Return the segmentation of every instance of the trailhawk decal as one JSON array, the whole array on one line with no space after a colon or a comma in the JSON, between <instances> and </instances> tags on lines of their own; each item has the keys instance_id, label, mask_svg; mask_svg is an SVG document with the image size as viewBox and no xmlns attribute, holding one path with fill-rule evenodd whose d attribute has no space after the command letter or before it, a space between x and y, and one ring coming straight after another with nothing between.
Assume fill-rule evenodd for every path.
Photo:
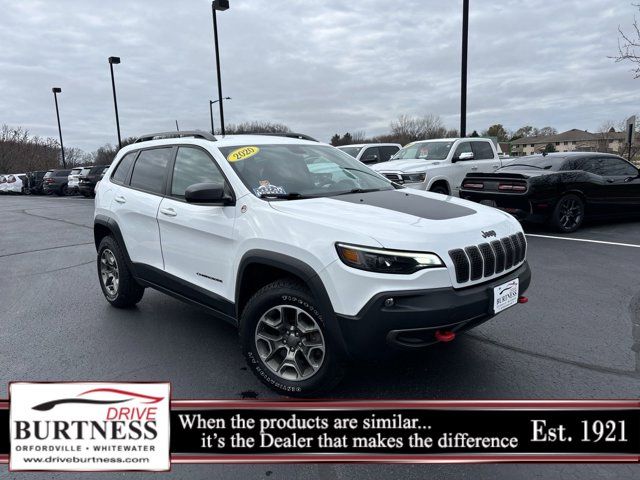
<instances>
[{"instance_id":1,"label":"trailhawk decal","mask_svg":"<svg viewBox=\"0 0 640 480\"><path fill-rule=\"evenodd\" d=\"M244 160L253 156L259 153L260 149L255 146L247 146L243 147L233 150L227 157L228 162L236 162L234 161Z\"/></svg>"},{"instance_id":2,"label":"trailhawk decal","mask_svg":"<svg viewBox=\"0 0 640 480\"><path fill-rule=\"evenodd\" d=\"M388 190L374 192L350 194L332 197L332 199L357 204L373 206L403 213L431 220L447 220L471 215L477 213L473 209L455 204L451 202L442 201L413 194L407 193L402 190Z\"/></svg>"}]
</instances>

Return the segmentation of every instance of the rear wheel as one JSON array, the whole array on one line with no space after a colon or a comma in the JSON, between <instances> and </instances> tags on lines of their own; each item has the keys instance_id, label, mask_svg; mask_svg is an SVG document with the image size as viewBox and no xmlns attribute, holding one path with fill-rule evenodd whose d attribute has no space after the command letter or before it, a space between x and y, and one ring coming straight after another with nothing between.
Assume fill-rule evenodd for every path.
<instances>
[{"instance_id":1,"label":"rear wheel","mask_svg":"<svg viewBox=\"0 0 640 480\"><path fill-rule=\"evenodd\" d=\"M337 384L343 375L342 363L326 329L323 318L311 294L305 286L293 280L279 280L259 289L248 302L241 316L240 336L244 355L249 366L255 375L265 384L279 393L292 396L307 397L329 390Z\"/></svg>"},{"instance_id":2,"label":"rear wheel","mask_svg":"<svg viewBox=\"0 0 640 480\"><path fill-rule=\"evenodd\" d=\"M137 283L127 265L122 250L116 240L112 236L107 236L101 240L98 250L97 261L98 274L102 291L108 302L115 307L120 308L126 308L134 306L141 300L144 293L144 288Z\"/></svg>"},{"instance_id":3,"label":"rear wheel","mask_svg":"<svg viewBox=\"0 0 640 480\"><path fill-rule=\"evenodd\" d=\"M67 184L63 185L61 187L56 193L59 196L67 196L69 193Z\"/></svg>"},{"instance_id":4,"label":"rear wheel","mask_svg":"<svg viewBox=\"0 0 640 480\"><path fill-rule=\"evenodd\" d=\"M584 218L584 203L580 197L574 194L567 194L560 198L556 205L550 221L551 225L558 231L565 233L573 232L579 229L583 222Z\"/></svg>"}]
</instances>

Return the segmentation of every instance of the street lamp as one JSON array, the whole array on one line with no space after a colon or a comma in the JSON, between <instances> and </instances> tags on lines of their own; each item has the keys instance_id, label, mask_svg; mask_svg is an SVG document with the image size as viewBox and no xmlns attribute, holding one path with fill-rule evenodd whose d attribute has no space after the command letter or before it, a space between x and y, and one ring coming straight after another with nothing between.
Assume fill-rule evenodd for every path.
<instances>
[{"instance_id":1,"label":"street lamp","mask_svg":"<svg viewBox=\"0 0 640 480\"><path fill-rule=\"evenodd\" d=\"M114 103L116 120L117 132L119 149L122 147L119 119L117 101L115 84L114 77L113 65L122 63L120 57L110 56L108 60L110 67L111 78Z\"/></svg>"},{"instance_id":2,"label":"street lamp","mask_svg":"<svg viewBox=\"0 0 640 480\"><path fill-rule=\"evenodd\" d=\"M217 103L220 101L218 100L214 100L216 101L209 100L210 117L211 125L211 130L212 136L214 133L214 124L212 108L213 104ZM231 100L231 97L224 97L223 101L224 100Z\"/></svg>"},{"instance_id":3,"label":"street lamp","mask_svg":"<svg viewBox=\"0 0 640 480\"><path fill-rule=\"evenodd\" d=\"M468 46L468 29L469 7L469 0L463 0L463 17L462 40L461 92L461 107L460 130L460 137L466 137L466 119L467 97L467 68Z\"/></svg>"},{"instance_id":4,"label":"street lamp","mask_svg":"<svg viewBox=\"0 0 640 480\"><path fill-rule=\"evenodd\" d=\"M61 149L61 153L63 168L67 169L66 168L65 156L62 136L60 119L58 103L57 98L57 94L62 92L61 88L57 87L53 87L52 90L54 97L57 119Z\"/></svg>"},{"instance_id":5,"label":"street lamp","mask_svg":"<svg viewBox=\"0 0 640 480\"><path fill-rule=\"evenodd\" d=\"M218 92L218 99L221 127L221 132L224 137L225 134L224 116L223 105L221 76L220 61L218 39L216 11L226 11L229 7L229 0L212 0L212 6L213 24L215 49L217 74Z\"/></svg>"}]
</instances>

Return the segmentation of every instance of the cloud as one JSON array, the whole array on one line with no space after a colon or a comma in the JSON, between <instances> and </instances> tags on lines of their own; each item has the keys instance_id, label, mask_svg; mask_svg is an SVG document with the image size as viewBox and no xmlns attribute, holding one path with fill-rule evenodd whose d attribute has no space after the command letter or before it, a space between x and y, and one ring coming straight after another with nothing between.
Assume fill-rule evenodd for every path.
<instances>
[{"instance_id":1,"label":"cloud","mask_svg":"<svg viewBox=\"0 0 640 480\"><path fill-rule=\"evenodd\" d=\"M391 120L402 114L439 114L451 128L459 123L461 2L438 0L410 0L395 2L376 0L310 2L306 0L232 1L230 10L219 14L224 93L233 99L225 104L226 121L274 120L326 141L336 132L364 130L371 135L386 131ZM126 136L173 129L176 119L182 128L209 128L208 100L217 96L209 0L136 2L120 0L105 2L62 0L56 2L0 0L0 46L0 123L25 126L38 135L57 137L51 86L61 86L60 107L65 144L89 150L117 141L107 56L122 56L122 64L115 67L122 132ZM640 91L628 65L614 63L609 57L617 52L617 25L629 25L635 9L629 3L604 0L575 0L562 2L505 0L501 2L472 2L470 18L468 128L481 130L498 121L513 130L525 124L594 130L606 120L618 120L633 114L640 100Z\"/></svg>"}]
</instances>

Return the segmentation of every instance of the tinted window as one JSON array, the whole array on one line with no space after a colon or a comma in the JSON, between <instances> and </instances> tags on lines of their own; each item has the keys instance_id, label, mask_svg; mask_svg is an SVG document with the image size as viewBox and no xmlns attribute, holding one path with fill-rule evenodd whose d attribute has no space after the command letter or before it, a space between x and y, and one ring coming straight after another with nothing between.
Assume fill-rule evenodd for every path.
<instances>
[{"instance_id":1,"label":"tinted window","mask_svg":"<svg viewBox=\"0 0 640 480\"><path fill-rule=\"evenodd\" d=\"M88 175L91 170L91 168L83 168L80 173L80 175Z\"/></svg>"},{"instance_id":2,"label":"tinted window","mask_svg":"<svg viewBox=\"0 0 640 480\"><path fill-rule=\"evenodd\" d=\"M625 177L638 175L638 171L631 165L625 161L621 159L613 158L609 157L605 157L600 160L600 167L601 175L608 176L625 176Z\"/></svg>"},{"instance_id":3,"label":"tinted window","mask_svg":"<svg viewBox=\"0 0 640 480\"><path fill-rule=\"evenodd\" d=\"M493 150L489 142L471 142L474 153L474 160L493 159L494 157Z\"/></svg>"},{"instance_id":4,"label":"tinted window","mask_svg":"<svg viewBox=\"0 0 640 480\"><path fill-rule=\"evenodd\" d=\"M72 169L71 174L72 175L76 175L80 173L82 169L80 168L74 168L76 169Z\"/></svg>"},{"instance_id":5,"label":"tinted window","mask_svg":"<svg viewBox=\"0 0 640 480\"><path fill-rule=\"evenodd\" d=\"M171 157L172 148L155 148L157 149L144 150L140 153L133 169L130 186L136 188L154 193L162 193L164 189L165 175L167 165Z\"/></svg>"},{"instance_id":6,"label":"tinted window","mask_svg":"<svg viewBox=\"0 0 640 480\"><path fill-rule=\"evenodd\" d=\"M132 163L136 156L137 152L131 152L124 156L118 164L111 178L113 182L120 183L124 183L126 179Z\"/></svg>"},{"instance_id":7,"label":"tinted window","mask_svg":"<svg viewBox=\"0 0 640 480\"><path fill-rule=\"evenodd\" d=\"M341 150L355 158L356 158L362 147L340 147L340 151Z\"/></svg>"},{"instance_id":8,"label":"tinted window","mask_svg":"<svg viewBox=\"0 0 640 480\"><path fill-rule=\"evenodd\" d=\"M586 158L578 160L576 163L577 168L576 169L599 175L602 175L600 165L599 159L591 157L593 158Z\"/></svg>"},{"instance_id":9,"label":"tinted window","mask_svg":"<svg viewBox=\"0 0 640 480\"><path fill-rule=\"evenodd\" d=\"M44 176L43 178L48 178L52 176L53 176L53 171L47 171Z\"/></svg>"},{"instance_id":10,"label":"tinted window","mask_svg":"<svg viewBox=\"0 0 640 480\"><path fill-rule=\"evenodd\" d=\"M388 161L399 149L399 147L395 146L381 146L383 147L379 147L380 155L380 160L383 161Z\"/></svg>"},{"instance_id":11,"label":"tinted window","mask_svg":"<svg viewBox=\"0 0 640 480\"><path fill-rule=\"evenodd\" d=\"M184 197L185 192L188 187L194 184L201 183L208 183L225 184L224 177L211 157L205 152L196 148L180 147L178 151L174 167L171 191L171 195L180 197Z\"/></svg>"},{"instance_id":12,"label":"tinted window","mask_svg":"<svg viewBox=\"0 0 640 480\"><path fill-rule=\"evenodd\" d=\"M366 149L361 157L361 161L364 163L376 163L380 161L380 157L379 150L377 147L371 147Z\"/></svg>"}]
</instances>

